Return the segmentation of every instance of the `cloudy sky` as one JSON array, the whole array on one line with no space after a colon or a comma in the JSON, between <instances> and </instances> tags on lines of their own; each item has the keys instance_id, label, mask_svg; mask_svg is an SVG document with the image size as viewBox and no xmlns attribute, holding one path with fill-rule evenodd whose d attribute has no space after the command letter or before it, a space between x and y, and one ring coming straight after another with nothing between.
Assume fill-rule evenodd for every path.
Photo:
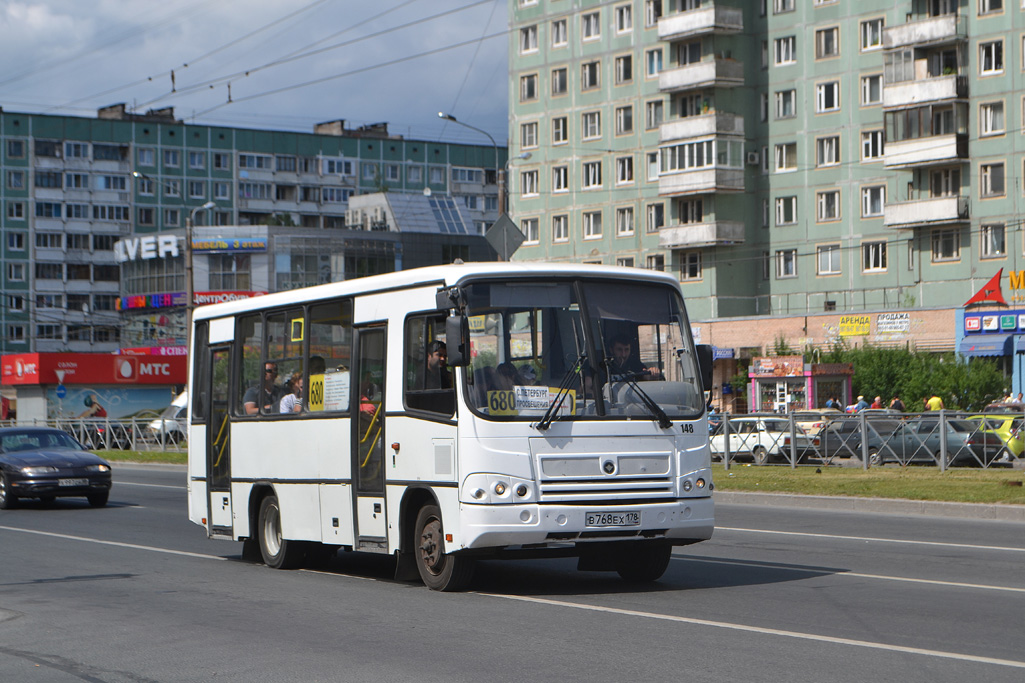
<instances>
[{"instance_id":1,"label":"cloudy sky","mask_svg":"<svg viewBox=\"0 0 1025 683\"><path fill-rule=\"evenodd\" d=\"M391 132L414 138L488 144L481 134L437 118L441 110L490 133L501 146L507 141L507 0L0 0L0 106L7 111L95 116L98 107L123 102L139 111L173 105L177 118L201 124L307 131L317 122L344 119L352 126L387 121Z\"/></svg>"}]
</instances>

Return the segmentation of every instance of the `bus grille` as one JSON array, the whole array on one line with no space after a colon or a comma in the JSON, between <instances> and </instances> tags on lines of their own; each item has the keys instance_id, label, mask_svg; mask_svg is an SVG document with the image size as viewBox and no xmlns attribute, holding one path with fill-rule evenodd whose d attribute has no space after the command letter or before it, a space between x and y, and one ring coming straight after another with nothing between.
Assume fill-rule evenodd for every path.
<instances>
[{"instance_id":1,"label":"bus grille","mask_svg":"<svg viewBox=\"0 0 1025 683\"><path fill-rule=\"evenodd\" d=\"M648 453L623 455L590 454L573 457L560 456L539 458L540 503L586 504L603 503L629 504L633 501L669 500L675 498L675 484L673 480L670 455L665 453Z\"/></svg>"}]
</instances>

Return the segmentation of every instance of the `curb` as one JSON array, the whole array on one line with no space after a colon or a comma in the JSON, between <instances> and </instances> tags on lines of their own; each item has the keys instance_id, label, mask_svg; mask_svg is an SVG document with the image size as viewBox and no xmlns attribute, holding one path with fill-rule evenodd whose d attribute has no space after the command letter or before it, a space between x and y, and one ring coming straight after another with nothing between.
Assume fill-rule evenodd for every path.
<instances>
[{"instance_id":1,"label":"curb","mask_svg":"<svg viewBox=\"0 0 1025 683\"><path fill-rule=\"evenodd\" d=\"M715 491L712 498L717 504L734 505L753 505L880 514L930 516L934 517L1000 521L1025 523L1025 505L977 504L878 498L842 497L745 492Z\"/></svg>"}]
</instances>

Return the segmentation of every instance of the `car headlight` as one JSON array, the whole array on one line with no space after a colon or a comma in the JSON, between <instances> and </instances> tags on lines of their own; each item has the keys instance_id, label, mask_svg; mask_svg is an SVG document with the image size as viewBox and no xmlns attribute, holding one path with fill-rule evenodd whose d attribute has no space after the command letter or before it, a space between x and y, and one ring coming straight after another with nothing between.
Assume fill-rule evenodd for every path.
<instances>
[{"instance_id":1,"label":"car headlight","mask_svg":"<svg viewBox=\"0 0 1025 683\"><path fill-rule=\"evenodd\" d=\"M38 476L57 472L58 471L57 467L51 466L29 466L21 469L22 473L27 476Z\"/></svg>"},{"instance_id":2,"label":"car headlight","mask_svg":"<svg viewBox=\"0 0 1025 683\"><path fill-rule=\"evenodd\" d=\"M85 467L85 470L89 472L109 472L111 468L105 464L93 464Z\"/></svg>"}]
</instances>

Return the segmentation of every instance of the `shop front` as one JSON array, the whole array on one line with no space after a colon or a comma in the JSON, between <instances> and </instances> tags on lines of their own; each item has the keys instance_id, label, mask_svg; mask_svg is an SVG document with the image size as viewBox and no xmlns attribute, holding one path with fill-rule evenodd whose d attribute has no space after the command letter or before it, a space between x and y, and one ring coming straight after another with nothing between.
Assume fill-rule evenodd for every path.
<instances>
[{"instance_id":1,"label":"shop front","mask_svg":"<svg viewBox=\"0 0 1025 683\"><path fill-rule=\"evenodd\" d=\"M805 364L801 355L754 358L749 369L750 391L749 409L754 412L768 412L785 413L800 410L824 408L830 398L838 399L844 406L849 401L851 389L851 378L853 371L851 364L840 363L828 364Z\"/></svg>"}]
</instances>

